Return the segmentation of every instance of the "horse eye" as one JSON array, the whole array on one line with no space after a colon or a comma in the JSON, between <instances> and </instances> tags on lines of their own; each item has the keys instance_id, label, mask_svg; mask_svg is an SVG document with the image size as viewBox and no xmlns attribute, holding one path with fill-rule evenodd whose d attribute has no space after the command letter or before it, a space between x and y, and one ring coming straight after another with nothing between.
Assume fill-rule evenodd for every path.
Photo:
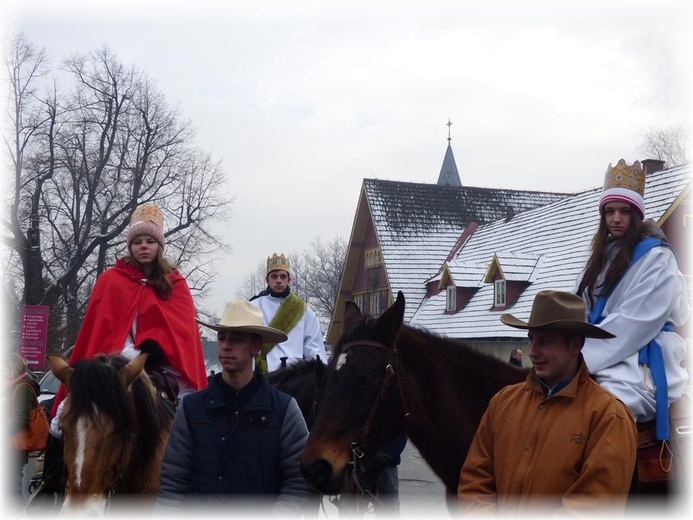
<instances>
[{"instance_id":1,"label":"horse eye","mask_svg":"<svg viewBox=\"0 0 693 520\"><path fill-rule=\"evenodd\" d=\"M362 389L364 390L368 390L373 388L376 387L376 384L379 384L379 380L375 377L371 377L373 378L365 378L360 381L358 386Z\"/></svg>"}]
</instances>

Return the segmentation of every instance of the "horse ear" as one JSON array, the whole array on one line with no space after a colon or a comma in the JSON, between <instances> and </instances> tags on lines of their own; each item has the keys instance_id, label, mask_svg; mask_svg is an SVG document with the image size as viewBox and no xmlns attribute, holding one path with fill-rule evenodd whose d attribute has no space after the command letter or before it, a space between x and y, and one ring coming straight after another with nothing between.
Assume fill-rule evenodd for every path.
<instances>
[{"instance_id":1,"label":"horse ear","mask_svg":"<svg viewBox=\"0 0 693 520\"><path fill-rule=\"evenodd\" d=\"M342 330L344 331L348 329L350 325L361 318L362 314L360 309L356 303L352 301L345 301L345 309L343 315L343 321Z\"/></svg>"},{"instance_id":2,"label":"horse ear","mask_svg":"<svg viewBox=\"0 0 693 520\"><path fill-rule=\"evenodd\" d=\"M62 357L54 355L47 356L51 372L67 387L74 371L74 368L69 365Z\"/></svg>"},{"instance_id":3,"label":"horse ear","mask_svg":"<svg viewBox=\"0 0 693 520\"><path fill-rule=\"evenodd\" d=\"M377 320L376 328L382 332L385 337L394 339L402 327L405 307L405 300L402 292L398 291L396 300Z\"/></svg>"},{"instance_id":4,"label":"horse ear","mask_svg":"<svg viewBox=\"0 0 693 520\"><path fill-rule=\"evenodd\" d=\"M325 385L322 385L326 365L324 364L319 355L316 357L316 361L314 369L316 383L318 388Z\"/></svg>"},{"instance_id":5,"label":"horse ear","mask_svg":"<svg viewBox=\"0 0 693 520\"><path fill-rule=\"evenodd\" d=\"M126 387L129 387L132 382L139 376L144 368L148 355L145 353L141 353L120 370L120 375Z\"/></svg>"}]
</instances>

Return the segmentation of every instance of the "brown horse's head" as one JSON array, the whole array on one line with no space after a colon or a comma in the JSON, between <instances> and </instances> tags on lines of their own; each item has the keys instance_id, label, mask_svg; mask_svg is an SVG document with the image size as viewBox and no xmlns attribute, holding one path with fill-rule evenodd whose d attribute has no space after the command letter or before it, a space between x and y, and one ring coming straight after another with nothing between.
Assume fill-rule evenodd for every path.
<instances>
[{"instance_id":1,"label":"brown horse's head","mask_svg":"<svg viewBox=\"0 0 693 520\"><path fill-rule=\"evenodd\" d=\"M121 355L99 356L92 359L79 361L70 366L61 357L49 356L50 369L68 390L59 421L63 436L63 454L68 477L63 511L67 513L76 512L103 515L111 492L138 493L157 493L160 463L171 422L156 395L153 385L143 370L147 355L143 354L131 361Z\"/></svg>"},{"instance_id":2,"label":"brown horse's head","mask_svg":"<svg viewBox=\"0 0 693 520\"><path fill-rule=\"evenodd\" d=\"M355 304L348 301L344 317L344 331L333 349L325 374L316 414L301 461L301 469L308 483L321 492L331 494L343 492L347 481L346 477L352 468L353 448L362 450L364 464L373 455L376 448L393 439L404 427L404 414L396 378L392 369L395 362L395 340L402 326L405 306L404 297L400 291L394 304L377 319L362 316Z\"/></svg>"}]
</instances>

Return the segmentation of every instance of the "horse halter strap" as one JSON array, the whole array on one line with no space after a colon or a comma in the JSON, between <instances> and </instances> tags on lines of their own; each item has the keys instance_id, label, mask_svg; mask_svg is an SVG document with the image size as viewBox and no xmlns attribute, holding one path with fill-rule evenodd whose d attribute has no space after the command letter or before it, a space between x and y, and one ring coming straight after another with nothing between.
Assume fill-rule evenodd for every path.
<instances>
[{"instance_id":1,"label":"horse halter strap","mask_svg":"<svg viewBox=\"0 0 693 520\"><path fill-rule=\"evenodd\" d=\"M379 407L381 402L384 401L393 378L396 374L394 366L397 362L398 351L396 341L392 350L391 358L385 369L385 374L377 397L372 405L357 442L352 443L352 450L358 458L363 457L363 453L359 447L366 444L365 443L370 430L371 424ZM358 346L372 347L387 351L390 350L388 346L379 342L364 340L358 340L347 343L342 349L342 353L347 352L351 347ZM405 413L405 418L409 416L404 399L401 387L401 380L398 378L401 402Z\"/></svg>"}]
</instances>

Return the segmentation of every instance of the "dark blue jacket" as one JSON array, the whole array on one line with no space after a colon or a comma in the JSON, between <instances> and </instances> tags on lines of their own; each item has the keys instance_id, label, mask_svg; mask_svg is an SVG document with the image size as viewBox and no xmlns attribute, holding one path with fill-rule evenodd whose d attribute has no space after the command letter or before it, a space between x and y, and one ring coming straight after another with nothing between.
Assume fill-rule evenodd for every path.
<instances>
[{"instance_id":1,"label":"dark blue jacket","mask_svg":"<svg viewBox=\"0 0 693 520\"><path fill-rule=\"evenodd\" d=\"M216 374L208 387L184 398L177 410L162 465L160 490L157 499L157 508L178 508L188 495L214 494L221 495L235 495L246 498L256 496L263 503L283 512L300 511L310 493L299 469L300 459L308 434L305 422L295 401L292 397L271 387L262 375L255 373L254 377L259 378L259 386L237 419L232 421L230 410L224 401L220 388L222 374Z\"/></svg>"}]
</instances>

